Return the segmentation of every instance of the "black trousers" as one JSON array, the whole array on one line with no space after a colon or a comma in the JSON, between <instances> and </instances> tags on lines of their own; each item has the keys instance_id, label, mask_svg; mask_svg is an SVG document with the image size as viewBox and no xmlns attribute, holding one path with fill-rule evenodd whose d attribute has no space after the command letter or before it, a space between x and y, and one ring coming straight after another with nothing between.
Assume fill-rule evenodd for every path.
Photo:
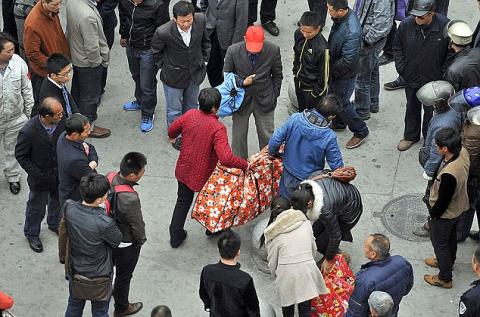
<instances>
[{"instance_id":1,"label":"black trousers","mask_svg":"<svg viewBox=\"0 0 480 317\"><path fill-rule=\"evenodd\" d=\"M14 0L2 0L2 10L3 28L3 32L9 33L18 43L18 38L16 24L14 14ZM16 45L16 50L18 50L18 45Z\"/></svg>"},{"instance_id":2,"label":"black trousers","mask_svg":"<svg viewBox=\"0 0 480 317\"><path fill-rule=\"evenodd\" d=\"M323 225L321 221L317 220L312 226L314 236L316 240L317 251L323 255L325 255L329 242L329 230ZM339 222L340 229L342 233L342 240L351 241L352 239L350 231L353 229L360 219L360 215L354 222L349 224L345 223ZM343 236L343 233L349 233L349 236Z\"/></svg>"},{"instance_id":3,"label":"black trousers","mask_svg":"<svg viewBox=\"0 0 480 317\"><path fill-rule=\"evenodd\" d=\"M226 50L222 49L220 45L218 39L217 32L215 29L210 36L211 44L210 58L206 68L209 82L212 87L215 87L223 83L224 80L223 75L224 57L225 59Z\"/></svg>"},{"instance_id":4,"label":"black trousers","mask_svg":"<svg viewBox=\"0 0 480 317\"><path fill-rule=\"evenodd\" d=\"M262 24L270 21L274 21L276 17L275 11L277 4L277 0L261 0L260 16L260 20ZM250 25L254 24L257 20L257 16L258 0L249 0L248 13L248 24Z\"/></svg>"},{"instance_id":5,"label":"black trousers","mask_svg":"<svg viewBox=\"0 0 480 317\"><path fill-rule=\"evenodd\" d=\"M72 82L71 94L77 105L81 114L85 115L91 122L97 120L97 109L100 103L102 79L104 75L104 67L100 65L96 67L81 67L73 66L74 72Z\"/></svg>"},{"instance_id":6,"label":"black trousers","mask_svg":"<svg viewBox=\"0 0 480 317\"><path fill-rule=\"evenodd\" d=\"M426 139L428 128L430 121L433 116L433 106L423 106L417 98L416 95L418 88L413 88L407 85L405 87L405 91L407 102L405 115L404 122L405 126L404 133L404 139L410 141L415 141L415 142L420 140L420 134L422 134L423 138ZM423 116L423 123L422 120L422 106L424 111Z\"/></svg>"},{"instance_id":7,"label":"black trousers","mask_svg":"<svg viewBox=\"0 0 480 317\"><path fill-rule=\"evenodd\" d=\"M308 4L310 12L311 11L315 11L319 13L320 13L320 22L322 27L325 26L327 13L328 10L327 5L327 1L325 0L308 0Z\"/></svg>"},{"instance_id":8,"label":"black trousers","mask_svg":"<svg viewBox=\"0 0 480 317\"><path fill-rule=\"evenodd\" d=\"M311 93L311 91L306 91L300 88L299 87L298 82L299 81L295 80L295 91L298 103L299 111L299 112L303 112L306 109L312 109L316 107L320 101L320 99L319 98L315 98Z\"/></svg>"},{"instance_id":9,"label":"black trousers","mask_svg":"<svg viewBox=\"0 0 480 317\"><path fill-rule=\"evenodd\" d=\"M170 234L170 239L171 245L181 241L185 239L184 225L186 220L187 215L192 204L194 196L194 192L186 185L178 180L177 202L174 209L171 221L169 228Z\"/></svg>"},{"instance_id":10,"label":"black trousers","mask_svg":"<svg viewBox=\"0 0 480 317\"><path fill-rule=\"evenodd\" d=\"M461 242L465 241L468 237L472 226L475 214L477 215L477 220L480 226L480 197L479 180L475 178L469 178L467 186L467 190L469 199L469 209L463 213L459 218L457 229L457 241Z\"/></svg>"},{"instance_id":11,"label":"black trousers","mask_svg":"<svg viewBox=\"0 0 480 317\"><path fill-rule=\"evenodd\" d=\"M297 304L298 312L298 316L301 317L310 317L311 315L311 300L308 300ZM282 307L282 311L283 317L294 317L294 309L295 305L290 305L292 306Z\"/></svg>"},{"instance_id":12,"label":"black trousers","mask_svg":"<svg viewBox=\"0 0 480 317\"><path fill-rule=\"evenodd\" d=\"M440 218L436 219L429 219L430 233L430 237L438 263L439 269L439 278L443 281L447 282L452 280L452 276L453 266L456 260L457 244L457 230L458 218L452 219L447 219Z\"/></svg>"},{"instance_id":13,"label":"black trousers","mask_svg":"<svg viewBox=\"0 0 480 317\"><path fill-rule=\"evenodd\" d=\"M115 310L122 312L128 308L129 302L129 295L130 283L133 276L133 273L138 262L140 252L141 248L133 246L133 245L125 248L114 248L112 251L112 256L116 271L114 285L112 294L115 301Z\"/></svg>"}]
</instances>

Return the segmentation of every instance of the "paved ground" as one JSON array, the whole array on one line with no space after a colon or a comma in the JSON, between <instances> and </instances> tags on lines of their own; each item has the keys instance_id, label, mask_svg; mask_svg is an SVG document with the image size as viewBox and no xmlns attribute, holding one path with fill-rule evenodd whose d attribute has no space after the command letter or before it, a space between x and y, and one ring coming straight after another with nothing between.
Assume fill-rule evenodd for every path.
<instances>
[{"instance_id":1,"label":"paved ground","mask_svg":"<svg viewBox=\"0 0 480 317\"><path fill-rule=\"evenodd\" d=\"M112 136L105 140L92 140L100 156L99 171L106 172L117 169L124 153L135 150L145 153L149 160L145 176L138 190L142 200L148 240L144 247L131 287L131 301L144 301L145 309L139 316L147 316L152 307L164 303L171 307L174 316L205 316L198 294L199 273L203 265L217 261L216 241L205 238L203 228L192 219L187 222L188 238L182 247L176 250L171 249L168 243L168 226L176 196L176 182L174 176L174 167L178 153L169 144L166 137L165 110L162 88L158 90L159 103L157 109L155 130L145 135L138 128L139 114L123 112L120 105L131 99L133 94L133 82L130 77L124 50L116 43L112 52L109 82L100 110L98 124L112 129ZM360 189L364 201L365 211L360 223L353 231L355 242L342 244L342 248L351 253L354 271L364 262L362 243L368 233L381 232L391 236L393 254L400 254L410 259L415 271L414 291L402 301L400 316L455 316L460 295L474 278L470 268L470 257L476 245L470 240L459 245L457 261L454 272L454 289L446 290L429 287L423 281L423 274L436 272L423 264L423 259L434 253L429 242L410 242L396 237L387 231L379 217L383 207L391 200L406 194L421 193L425 186L417 160L419 146L400 154L395 147L402 135L405 100L403 91L389 92L382 90L380 109L368 122L370 131L369 141L356 150L345 150L344 145L351 135L348 131L337 134L346 163L357 168L358 176L354 183ZM28 192L24 176L22 193L17 196L10 195L6 181L0 182L0 251L0 289L11 294L16 302L13 312L20 316L61 316L65 310L68 291L63 275L63 266L58 263L57 250L57 237L43 226L41 236L45 249L43 254L35 254L29 249L22 232L25 204ZM277 127L287 118L287 85L291 81L292 35L296 21L307 7L306 1L279 0L277 25L282 29L279 38L267 37L281 46L285 78L276 114ZM258 270L254 260L250 239L255 222L237 229L244 241L242 248L241 267L253 276L259 296L275 305L278 303L272 278ZM476 1L451 1L450 18L463 18L473 26L478 16ZM381 68L381 83L395 79L395 67L391 64ZM258 149L253 122L249 145L251 154ZM227 119L224 123L231 128L231 120ZM328 27L324 34L328 36Z\"/></svg>"}]
</instances>

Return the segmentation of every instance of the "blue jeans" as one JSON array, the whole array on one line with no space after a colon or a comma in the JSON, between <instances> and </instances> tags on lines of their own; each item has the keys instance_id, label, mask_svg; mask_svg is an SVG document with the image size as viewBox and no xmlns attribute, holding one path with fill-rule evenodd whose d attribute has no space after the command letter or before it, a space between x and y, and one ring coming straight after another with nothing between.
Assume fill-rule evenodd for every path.
<instances>
[{"instance_id":1,"label":"blue jeans","mask_svg":"<svg viewBox=\"0 0 480 317\"><path fill-rule=\"evenodd\" d=\"M379 104L379 94L380 90L379 75L379 57L387 39L383 37L383 39L367 47L362 46L359 54L359 72L356 79L355 88L355 103L356 111L363 120L370 116L370 111L374 112L378 112Z\"/></svg>"},{"instance_id":2,"label":"blue jeans","mask_svg":"<svg viewBox=\"0 0 480 317\"><path fill-rule=\"evenodd\" d=\"M155 64L153 54L151 50L142 50L128 46L127 45L126 52L130 71L135 84L135 97L140 106L142 112L142 116L151 118L154 114L157 103L157 81L156 76L158 72L158 68Z\"/></svg>"},{"instance_id":3,"label":"blue jeans","mask_svg":"<svg viewBox=\"0 0 480 317\"><path fill-rule=\"evenodd\" d=\"M86 300L77 299L72 296L72 286L70 281L69 283L69 293L68 304L67 309L65 313L65 317L82 317L85 304ZM91 309L92 317L109 317L108 313L109 307L109 301L91 301ZM73 278L70 276L70 280Z\"/></svg>"},{"instance_id":4,"label":"blue jeans","mask_svg":"<svg viewBox=\"0 0 480 317\"><path fill-rule=\"evenodd\" d=\"M355 88L355 78L349 79L333 79L330 88L332 93L336 95L340 100L342 105L341 109L332 123L335 127L342 128L347 125L352 133L358 138L362 138L366 137L369 133L368 127L365 123L359 116L355 110L350 98Z\"/></svg>"},{"instance_id":5,"label":"blue jeans","mask_svg":"<svg viewBox=\"0 0 480 317\"><path fill-rule=\"evenodd\" d=\"M280 195L281 196L287 199L290 199L293 192L298 189L298 188L300 184L303 180L296 177L291 174L284 168L280 181L279 187Z\"/></svg>"},{"instance_id":6,"label":"blue jeans","mask_svg":"<svg viewBox=\"0 0 480 317\"><path fill-rule=\"evenodd\" d=\"M44 191L40 192L36 191L30 191L26 209L26 215L24 227L24 233L27 238L34 237L38 237L40 233L41 223L45 215L47 205L48 206L47 223L49 228L54 229L58 229L60 209L58 194L58 190L56 189L49 191Z\"/></svg>"},{"instance_id":7,"label":"blue jeans","mask_svg":"<svg viewBox=\"0 0 480 317\"><path fill-rule=\"evenodd\" d=\"M180 89L171 87L163 83L164 93L166 101L166 106L167 126L169 127L173 121L182 115L182 114L191 109L198 109L198 104L199 86L194 83L191 81L186 89Z\"/></svg>"}]
</instances>

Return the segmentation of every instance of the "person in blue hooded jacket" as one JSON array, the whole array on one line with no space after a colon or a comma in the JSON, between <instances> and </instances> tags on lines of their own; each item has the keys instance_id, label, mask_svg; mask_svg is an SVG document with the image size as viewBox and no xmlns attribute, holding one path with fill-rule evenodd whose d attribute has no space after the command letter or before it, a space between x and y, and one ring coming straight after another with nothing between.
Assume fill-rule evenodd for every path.
<instances>
[{"instance_id":1,"label":"person in blue hooded jacket","mask_svg":"<svg viewBox=\"0 0 480 317\"><path fill-rule=\"evenodd\" d=\"M330 121L334 118L341 105L340 101L335 95L329 94L321 99L317 106L313 109L294 114L290 117L286 123L275 131L270 140L268 146L268 151L270 155L278 155L280 146L285 143L283 158L283 162L284 168L280 182L280 195L290 200L291 193L298 188L299 183L308 178L313 172L324 169L326 160L331 170L334 170L344 165L340 149L338 145L335 132L329 127Z\"/></svg>"}]
</instances>

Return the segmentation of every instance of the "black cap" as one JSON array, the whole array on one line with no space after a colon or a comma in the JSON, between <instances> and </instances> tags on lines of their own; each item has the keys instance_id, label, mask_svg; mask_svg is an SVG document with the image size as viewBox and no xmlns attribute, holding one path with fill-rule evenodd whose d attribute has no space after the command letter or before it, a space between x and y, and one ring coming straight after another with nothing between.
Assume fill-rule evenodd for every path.
<instances>
[{"instance_id":1,"label":"black cap","mask_svg":"<svg viewBox=\"0 0 480 317\"><path fill-rule=\"evenodd\" d=\"M414 0L412 10L409 11L409 14L415 16L423 16L429 12L434 11L435 7L435 0Z\"/></svg>"}]
</instances>

